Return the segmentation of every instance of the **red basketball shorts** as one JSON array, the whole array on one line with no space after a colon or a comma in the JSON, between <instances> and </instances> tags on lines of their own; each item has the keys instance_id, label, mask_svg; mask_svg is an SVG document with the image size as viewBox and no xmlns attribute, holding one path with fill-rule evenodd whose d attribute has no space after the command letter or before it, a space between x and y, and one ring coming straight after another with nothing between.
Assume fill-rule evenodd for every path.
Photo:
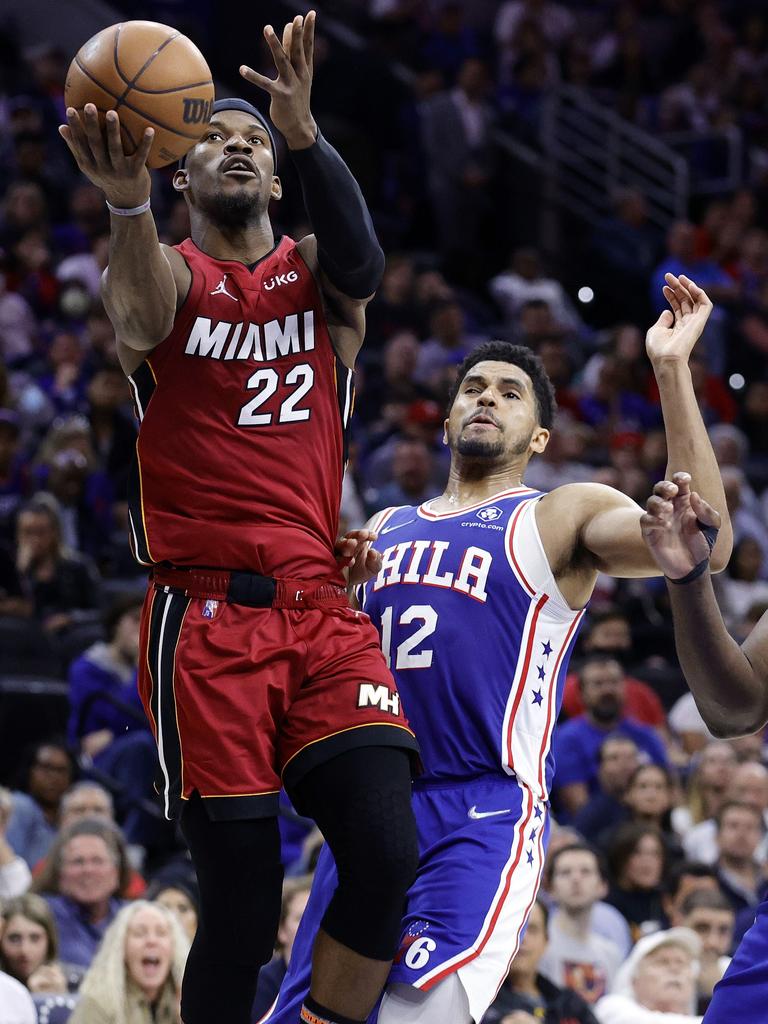
<instances>
[{"instance_id":1,"label":"red basketball shorts","mask_svg":"<svg viewBox=\"0 0 768 1024\"><path fill-rule=\"evenodd\" d=\"M184 801L197 790L213 819L253 818L276 814L281 784L288 789L315 766L353 747L393 745L416 753L419 748L403 714L397 690L381 653L378 634L366 615L346 607L298 610L248 606L186 595L150 584L143 610L140 642L139 691L157 743L161 775L158 781L167 818L177 817Z\"/></svg>"}]
</instances>

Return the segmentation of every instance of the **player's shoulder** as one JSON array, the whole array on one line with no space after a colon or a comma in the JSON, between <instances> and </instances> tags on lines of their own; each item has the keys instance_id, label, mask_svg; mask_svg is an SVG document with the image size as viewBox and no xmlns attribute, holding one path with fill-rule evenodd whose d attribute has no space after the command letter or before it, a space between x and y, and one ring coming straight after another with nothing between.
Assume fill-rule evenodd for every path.
<instances>
[{"instance_id":1,"label":"player's shoulder","mask_svg":"<svg viewBox=\"0 0 768 1024\"><path fill-rule=\"evenodd\" d=\"M379 533L386 532L395 523L400 523L404 517L414 518L417 511L417 506L401 505L403 506L389 506L372 515L365 527L374 532Z\"/></svg>"},{"instance_id":2,"label":"player's shoulder","mask_svg":"<svg viewBox=\"0 0 768 1024\"><path fill-rule=\"evenodd\" d=\"M542 510L557 515L567 514L571 518L579 518L586 514L593 514L619 507L634 506L633 500L617 489L603 483L586 481L564 484L542 495L540 505Z\"/></svg>"}]
</instances>

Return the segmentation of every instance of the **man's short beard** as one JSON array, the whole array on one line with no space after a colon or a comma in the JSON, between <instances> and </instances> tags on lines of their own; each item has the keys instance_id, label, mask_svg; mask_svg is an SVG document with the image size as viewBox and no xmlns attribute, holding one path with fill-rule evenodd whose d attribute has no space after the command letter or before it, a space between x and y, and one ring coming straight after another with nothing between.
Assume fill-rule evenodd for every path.
<instances>
[{"instance_id":1,"label":"man's short beard","mask_svg":"<svg viewBox=\"0 0 768 1024\"><path fill-rule=\"evenodd\" d=\"M199 197L199 207L214 224L223 228L244 228L259 220L262 213L266 206L262 201L261 195L247 192L244 188L235 192L229 193L214 192Z\"/></svg>"},{"instance_id":2,"label":"man's short beard","mask_svg":"<svg viewBox=\"0 0 768 1024\"><path fill-rule=\"evenodd\" d=\"M467 438L459 437L456 446L457 453L464 458L485 459L490 461L499 459L505 455L522 455L528 450L530 439L521 439L516 442L509 451L505 448L504 440L500 437L494 440L489 440L478 437Z\"/></svg>"}]
</instances>

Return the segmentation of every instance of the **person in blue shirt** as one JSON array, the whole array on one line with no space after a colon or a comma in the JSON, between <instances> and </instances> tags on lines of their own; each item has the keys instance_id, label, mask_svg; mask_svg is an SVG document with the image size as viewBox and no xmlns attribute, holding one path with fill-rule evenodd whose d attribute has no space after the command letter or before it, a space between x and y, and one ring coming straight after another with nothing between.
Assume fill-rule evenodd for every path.
<instances>
[{"instance_id":1,"label":"person in blue shirt","mask_svg":"<svg viewBox=\"0 0 768 1024\"><path fill-rule=\"evenodd\" d=\"M70 716L68 726L68 739L73 748L78 748L99 772L104 772L118 783L117 811L129 842L150 846L155 839L156 824L138 805L141 800L152 798L152 786L157 759L155 744L140 702L136 681L141 600L135 596L125 596L115 601L105 616L106 641L97 641L72 663L69 673Z\"/></svg>"},{"instance_id":2,"label":"person in blue shirt","mask_svg":"<svg viewBox=\"0 0 768 1024\"><path fill-rule=\"evenodd\" d=\"M579 674L579 682L585 713L565 723L555 732L553 744L557 770L555 792L560 808L558 819L562 822L570 821L599 789L600 748L609 735L624 735L633 740L639 750L655 763L667 766L667 756L663 742L655 730L627 716L625 712L625 673L619 662L611 655L593 654L584 661Z\"/></svg>"}]
</instances>

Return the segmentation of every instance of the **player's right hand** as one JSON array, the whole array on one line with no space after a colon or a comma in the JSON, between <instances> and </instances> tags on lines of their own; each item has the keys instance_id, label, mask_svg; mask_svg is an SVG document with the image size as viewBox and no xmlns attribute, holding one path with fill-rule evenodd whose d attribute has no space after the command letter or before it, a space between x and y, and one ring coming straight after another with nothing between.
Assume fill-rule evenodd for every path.
<instances>
[{"instance_id":1,"label":"player's right hand","mask_svg":"<svg viewBox=\"0 0 768 1024\"><path fill-rule=\"evenodd\" d=\"M371 543L377 539L377 534L369 530L362 529L349 531L337 541L335 548L336 557L347 571L347 577L348 585L352 586L364 583L378 575L382 564L382 558L381 553L372 548Z\"/></svg>"},{"instance_id":2,"label":"player's right hand","mask_svg":"<svg viewBox=\"0 0 768 1024\"><path fill-rule=\"evenodd\" d=\"M686 472L674 473L672 480L659 481L655 486L653 494L646 503L646 512L641 518L640 523L644 540L659 567L664 575L672 579L681 579L687 575L701 562L710 556L709 545L700 528L699 523L720 529L721 515L690 488L691 477Z\"/></svg>"},{"instance_id":3,"label":"player's right hand","mask_svg":"<svg viewBox=\"0 0 768 1024\"><path fill-rule=\"evenodd\" d=\"M147 127L136 151L126 155L121 135L119 116L115 110L106 111L106 127L102 130L96 106L88 102L80 115L74 107L67 107L67 124L59 126L59 132L73 155L81 172L95 185L103 191L108 202L119 208L134 208L144 203L150 195L151 179L146 163L154 136L154 129Z\"/></svg>"}]
</instances>

